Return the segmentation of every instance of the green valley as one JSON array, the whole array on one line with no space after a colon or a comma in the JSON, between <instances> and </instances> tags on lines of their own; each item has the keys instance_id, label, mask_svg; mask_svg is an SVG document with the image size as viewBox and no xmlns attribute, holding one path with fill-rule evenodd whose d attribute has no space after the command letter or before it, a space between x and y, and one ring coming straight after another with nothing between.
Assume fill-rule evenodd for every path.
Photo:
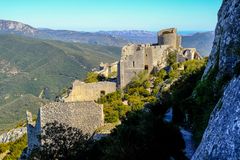
<instances>
[{"instance_id":1,"label":"green valley","mask_svg":"<svg viewBox=\"0 0 240 160\"><path fill-rule=\"evenodd\" d=\"M87 72L91 71L91 69L97 67L100 62L112 62L118 59L120 55L120 48L116 47L111 47L73 43L69 43L58 41L42 40L12 35L0 35L0 112L0 128L3 129L8 128L24 118L24 114L27 109L36 113L37 109L43 101L41 98L54 100L63 87L70 87L73 80L77 79L81 79L85 77Z\"/></svg>"}]
</instances>

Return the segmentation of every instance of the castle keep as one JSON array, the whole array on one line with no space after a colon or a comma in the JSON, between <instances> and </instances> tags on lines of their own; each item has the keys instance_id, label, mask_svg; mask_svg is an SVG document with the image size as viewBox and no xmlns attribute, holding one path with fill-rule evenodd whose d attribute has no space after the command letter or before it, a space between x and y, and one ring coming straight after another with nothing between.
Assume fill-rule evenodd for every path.
<instances>
[{"instance_id":1,"label":"castle keep","mask_svg":"<svg viewBox=\"0 0 240 160\"><path fill-rule=\"evenodd\" d=\"M202 57L197 53L196 49L191 48L185 49L181 47L181 36L177 35L177 31L174 27L169 29L161 30L158 34L158 44L143 44L139 45L135 44L130 44L123 47L122 50L121 58L118 65L118 87L121 88L125 87L132 79L134 77L140 72L145 70L149 73L155 68L159 69L163 68L167 66L167 59L170 52L176 52L177 62L182 62L188 60L196 59L200 59Z\"/></svg>"}]
</instances>

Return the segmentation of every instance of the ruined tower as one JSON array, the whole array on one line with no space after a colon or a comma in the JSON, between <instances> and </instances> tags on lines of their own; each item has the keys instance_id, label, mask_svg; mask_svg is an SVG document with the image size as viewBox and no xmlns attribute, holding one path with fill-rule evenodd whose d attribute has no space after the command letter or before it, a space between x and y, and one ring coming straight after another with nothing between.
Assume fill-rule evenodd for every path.
<instances>
[{"instance_id":1,"label":"ruined tower","mask_svg":"<svg viewBox=\"0 0 240 160\"><path fill-rule=\"evenodd\" d=\"M166 29L162 30L159 32L158 33L158 44L161 45L168 45L174 48L177 48L181 46L181 36L177 34L177 29L175 28L169 28L171 29Z\"/></svg>"}]
</instances>

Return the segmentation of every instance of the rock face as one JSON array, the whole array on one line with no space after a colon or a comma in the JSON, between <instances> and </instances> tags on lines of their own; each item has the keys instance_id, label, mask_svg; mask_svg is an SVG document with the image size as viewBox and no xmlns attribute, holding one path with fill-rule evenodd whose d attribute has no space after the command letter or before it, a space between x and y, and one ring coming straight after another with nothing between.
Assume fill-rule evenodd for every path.
<instances>
[{"instance_id":1,"label":"rock face","mask_svg":"<svg viewBox=\"0 0 240 160\"><path fill-rule=\"evenodd\" d=\"M24 35L32 35L36 34L37 31L38 33L38 30L30 26L19 22L13 21L0 20L0 32L13 33L20 33Z\"/></svg>"},{"instance_id":2,"label":"rock face","mask_svg":"<svg viewBox=\"0 0 240 160\"><path fill-rule=\"evenodd\" d=\"M218 17L218 23L215 32L215 39L213 45L212 51L210 55L209 60L207 67L205 71L205 75L207 75L211 69L217 66L219 71L219 76L224 76L222 75L229 73L227 74L233 75L235 69L236 63L237 65L240 61L240 8L240 1L238 0L224 0L221 9L219 10Z\"/></svg>"},{"instance_id":3,"label":"rock face","mask_svg":"<svg viewBox=\"0 0 240 160\"><path fill-rule=\"evenodd\" d=\"M223 98L219 102L215 108L210 118L209 124L205 132L201 143L197 150L192 159L194 160L209 159L224 159L239 160L240 156L240 76L233 79L229 84L227 88L224 93Z\"/></svg>"},{"instance_id":4,"label":"rock face","mask_svg":"<svg viewBox=\"0 0 240 160\"><path fill-rule=\"evenodd\" d=\"M25 134L27 133L27 129L26 127L23 127L19 128L13 129L7 132L8 133L2 133L4 134L0 135L0 143L4 143L13 142L20 138Z\"/></svg>"},{"instance_id":5,"label":"rock face","mask_svg":"<svg viewBox=\"0 0 240 160\"><path fill-rule=\"evenodd\" d=\"M216 35L212 51L207 67L203 76L207 77L213 68L217 69L218 73L217 78L227 75L233 78L229 83L225 89L223 96L219 101L211 115L208 126L204 133L202 141L197 150L191 160L198 160L207 159L212 160L218 159L239 160L240 156L240 82L239 69L240 53L240 0L224 0L221 8L219 12L219 21L216 28Z\"/></svg>"}]
</instances>

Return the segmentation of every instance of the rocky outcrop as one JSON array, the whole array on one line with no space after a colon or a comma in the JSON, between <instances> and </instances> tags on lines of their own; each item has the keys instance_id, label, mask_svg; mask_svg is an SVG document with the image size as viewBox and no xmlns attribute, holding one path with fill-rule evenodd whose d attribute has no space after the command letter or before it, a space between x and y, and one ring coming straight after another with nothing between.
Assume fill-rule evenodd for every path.
<instances>
[{"instance_id":1,"label":"rocky outcrop","mask_svg":"<svg viewBox=\"0 0 240 160\"><path fill-rule=\"evenodd\" d=\"M20 33L24 35L33 35L37 33L38 31L38 30L28 25L24 24L23 23L14 21L0 20L0 32L13 33Z\"/></svg>"},{"instance_id":2,"label":"rocky outcrop","mask_svg":"<svg viewBox=\"0 0 240 160\"><path fill-rule=\"evenodd\" d=\"M4 134L0 135L0 143L4 143L13 142L20 138L25 134L27 133L27 129L26 127L23 127L19 128L13 129L7 132L8 133L2 133Z\"/></svg>"},{"instance_id":3,"label":"rocky outcrop","mask_svg":"<svg viewBox=\"0 0 240 160\"><path fill-rule=\"evenodd\" d=\"M212 51L210 55L208 64L206 69L204 75L208 75L208 74L214 67L218 67L218 76L222 76L228 74L232 76L234 74L235 68L240 61L240 6L240 0L224 0L221 9L219 10L218 17L218 23L215 32L215 39L213 45Z\"/></svg>"},{"instance_id":4,"label":"rocky outcrop","mask_svg":"<svg viewBox=\"0 0 240 160\"><path fill-rule=\"evenodd\" d=\"M225 76L232 77L230 81L226 87L224 93L222 97L219 101L211 115L208 126L204 133L202 141L199 146L197 150L191 160L206 160L204 159L213 160L218 159L239 160L240 156L240 78L239 74L240 48L240 0L224 0L221 8L219 12L219 21L216 28L216 35L211 55L206 69L204 74L204 78L207 78L211 74L213 70L217 73L217 80Z\"/></svg>"},{"instance_id":5,"label":"rocky outcrop","mask_svg":"<svg viewBox=\"0 0 240 160\"><path fill-rule=\"evenodd\" d=\"M238 160L240 157L240 76L233 79L228 86L224 93L224 95L215 108L210 118L209 124L205 132L201 143L192 159L194 160L207 159L225 159Z\"/></svg>"}]
</instances>

